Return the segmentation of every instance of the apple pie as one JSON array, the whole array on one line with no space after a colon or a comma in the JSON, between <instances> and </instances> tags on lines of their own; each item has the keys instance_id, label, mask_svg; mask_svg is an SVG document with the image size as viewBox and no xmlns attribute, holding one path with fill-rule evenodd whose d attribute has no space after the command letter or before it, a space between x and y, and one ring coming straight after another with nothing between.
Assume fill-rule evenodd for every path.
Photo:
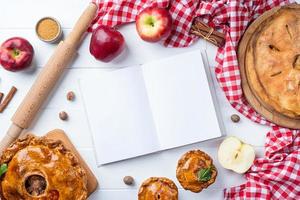
<instances>
[{"instance_id":1,"label":"apple pie","mask_svg":"<svg viewBox=\"0 0 300 200\"><path fill-rule=\"evenodd\" d=\"M44 200L75 200L83 200L87 199L87 178L86 173L82 167L79 164L76 157L68 150L63 145L60 141L49 140L44 137L37 137L29 135L23 139L19 139L4 151L0 159L0 164L6 163L8 167L6 172L1 179L1 199L10 200L31 200L35 199Z\"/></svg>"},{"instance_id":2,"label":"apple pie","mask_svg":"<svg viewBox=\"0 0 300 200\"><path fill-rule=\"evenodd\" d=\"M144 181L139 190L138 196L138 200L178 200L178 189L174 182L171 180L167 178L161 177L152 177Z\"/></svg>"},{"instance_id":3,"label":"apple pie","mask_svg":"<svg viewBox=\"0 0 300 200\"><path fill-rule=\"evenodd\" d=\"M199 150L193 150L186 153L182 156L178 162L176 174L178 180L184 189L189 190L196 193L200 192L205 188L206 188L215 182L217 175L217 171L210 156L203 152Z\"/></svg>"},{"instance_id":4,"label":"apple pie","mask_svg":"<svg viewBox=\"0 0 300 200\"><path fill-rule=\"evenodd\" d=\"M300 5L292 5L290 6L283 7L266 19L259 25L249 41L246 52L245 67L249 85L252 91L255 95L266 108L271 111L276 111L288 117L296 119L300 118Z\"/></svg>"}]
</instances>

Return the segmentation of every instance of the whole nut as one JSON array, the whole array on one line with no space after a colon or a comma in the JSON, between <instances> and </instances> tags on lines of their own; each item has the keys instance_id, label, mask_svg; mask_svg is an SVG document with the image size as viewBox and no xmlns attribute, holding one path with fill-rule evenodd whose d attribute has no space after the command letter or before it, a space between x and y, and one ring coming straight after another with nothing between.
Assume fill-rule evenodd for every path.
<instances>
[{"instance_id":1,"label":"whole nut","mask_svg":"<svg viewBox=\"0 0 300 200\"><path fill-rule=\"evenodd\" d=\"M132 176L125 176L123 179L124 183L127 185L132 185L134 182L134 180Z\"/></svg>"},{"instance_id":2,"label":"whole nut","mask_svg":"<svg viewBox=\"0 0 300 200\"><path fill-rule=\"evenodd\" d=\"M64 121L68 119L68 114L64 111L63 111L59 113L59 118Z\"/></svg>"},{"instance_id":3,"label":"whole nut","mask_svg":"<svg viewBox=\"0 0 300 200\"><path fill-rule=\"evenodd\" d=\"M236 123L240 121L240 119L239 115L235 114L234 114L230 116L232 117L231 118L232 122Z\"/></svg>"},{"instance_id":4,"label":"whole nut","mask_svg":"<svg viewBox=\"0 0 300 200\"><path fill-rule=\"evenodd\" d=\"M75 93L73 91L69 91L67 94L67 100L72 101L75 99Z\"/></svg>"}]
</instances>

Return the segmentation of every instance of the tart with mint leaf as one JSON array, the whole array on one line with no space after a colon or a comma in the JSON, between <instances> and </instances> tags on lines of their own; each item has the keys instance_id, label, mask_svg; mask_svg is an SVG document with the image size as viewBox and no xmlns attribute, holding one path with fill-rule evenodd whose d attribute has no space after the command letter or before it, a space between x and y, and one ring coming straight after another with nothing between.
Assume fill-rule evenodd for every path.
<instances>
[{"instance_id":1,"label":"tart with mint leaf","mask_svg":"<svg viewBox=\"0 0 300 200\"><path fill-rule=\"evenodd\" d=\"M181 185L185 190L189 190L196 193L200 192L215 182L217 175L217 170L213 163L213 161L209 155L202 151L198 150L193 150L186 153L182 156L178 162L176 174L177 178Z\"/></svg>"}]
</instances>

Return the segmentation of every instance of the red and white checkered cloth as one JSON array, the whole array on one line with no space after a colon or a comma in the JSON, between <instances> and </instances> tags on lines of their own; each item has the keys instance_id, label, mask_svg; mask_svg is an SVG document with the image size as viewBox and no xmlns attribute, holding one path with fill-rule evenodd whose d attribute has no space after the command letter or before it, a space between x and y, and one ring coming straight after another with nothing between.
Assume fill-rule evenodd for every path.
<instances>
[{"instance_id":1,"label":"red and white checkered cloth","mask_svg":"<svg viewBox=\"0 0 300 200\"><path fill-rule=\"evenodd\" d=\"M221 29L226 35L226 42L224 47L219 48L216 57L217 65L215 70L217 79L227 98L233 107L248 118L255 122L271 126L272 130L267 135L265 158L260 158L255 160L254 164L246 174L247 182L243 185L224 190L224 199L300 199L300 130L290 130L285 128L281 128L269 122L258 114L248 103L242 93L241 82L236 50L237 50L238 42L248 25L252 21L264 12L276 6L291 2L287 0L214 0L209 1L199 0L112 0L101 1L95 1L99 6L98 18L95 21L94 28L98 24L102 24L112 26L120 25L126 23L133 22L141 9L150 6L154 6L167 7L172 15L173 21L173 28L171 36L164 41L164 45L170 47L185 47L190 45L198 39L194 36L190 35L189 32L192 22L195 17L200 17L212 27Z\"/></svg>"}]
</instances>

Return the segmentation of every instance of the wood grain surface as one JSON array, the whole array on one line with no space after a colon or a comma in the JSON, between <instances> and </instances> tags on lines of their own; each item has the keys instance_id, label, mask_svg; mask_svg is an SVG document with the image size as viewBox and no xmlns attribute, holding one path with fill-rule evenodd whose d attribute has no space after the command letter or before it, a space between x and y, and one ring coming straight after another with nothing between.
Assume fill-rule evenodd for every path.
<instances>
[{"instance_id":1,"label":"wood grain surface","mask_svg":"<svg viewBox=\"0 0 300 200\"><path fill-rule=\"evenodd\" d=\"M96 190L98 186L98 182L97 179L89 167L76 149L75 147L69 138L65 133L64 131L59 129L54 129L56 130L51 131L45 135L48 138L54 140L58 140L62 141L65 147L69 150L76 156L79 161L80 165L84 168L87 174L88 184L87 183L88 194L90 195Z\"/></svg>"}]
</instances>

